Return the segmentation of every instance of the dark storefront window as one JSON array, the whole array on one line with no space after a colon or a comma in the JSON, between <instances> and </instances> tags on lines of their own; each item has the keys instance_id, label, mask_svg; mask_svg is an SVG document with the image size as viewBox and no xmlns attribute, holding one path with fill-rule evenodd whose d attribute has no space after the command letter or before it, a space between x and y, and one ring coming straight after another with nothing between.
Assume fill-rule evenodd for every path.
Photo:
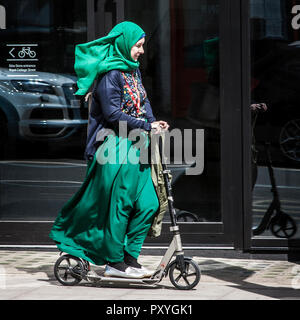
<instances>
[{"instance_id":1,"label":"dark storefront window","mask_svg":"<svg viewBox=\"0 0 300 320\"><path fill-rule=\"evenodd\" d=\"M1 157L0 220L31 220L38 221L53 220L64 203L78 188L85 171L85 164L83 160L83 151L85 140L87 120L87 110L81 107L74 95L76 77L74 73L74 49L76 44L87 42L87 2L80 0L10 0L1 2L6 14L6 29L0 30L1 38L0 53L0 153Z\"/></svg>"},{"instance_id":2,"label":"dark storefront window","mask_svg":"<svg viewBox=\"0 0 300 320\"><path fill-rule=\"evenodd\" d=\"M75 98L76 80L74 69L74 45L97 39L106 35L116 23L126 20L134 21L146 31L145 53L140 59L143 81L156 118L167 121L170 125L170 131L176 129L181 133L182 145L178 148L175 139L171 139L169 159L172 176L172 192L184 243L193 246L210 246L231 248L238 237L242 238L241 231L242 204L241 185L242 180L240 110L240 37L237 20L230 20L231 16L239 16L241 10L231 2L215 0L107 0L103 1L67 0L18 0L1 2L6 14L6 29L1 29L0 60L0 156L0 231L1 243L14 243L15 239L22 243L52 243L48 236L49 229L60 210L82 185L86 171L86 162L83 157L86 140L88 111L87 104ZM148 241L155 245L169 243L169 216L166 212L161 238ZM188 170L199 165L200 160L202 169L196 174L190 175ZM184 153L186 144L192 145L192 151L188 156ZM183 163L175 161L179 152ZM190 139L184 140L190 132ZM232 47L231 41L237 44Z\"/></svg>"},{"instance_id":3,"label":"dark storefront window","mask_svg":"<svg viewBox=\"0 0 300 320\"><path fill-rule=\"evenodd\" d=\"M299 25L300 1L286 0L251 0L251 30L252 104L265 103L268 108L266 112L252 112L252 120L254 128L253 155L255 160L253 164L253 208L253 239L289 239L289 246L292 246L292 240L299 239L300 225L300 110L299 106L300 52L300 36Z\"/></svg>"},{"instance_id":4,"label":"dark storefront window","mask_svg":"<svg viewBox=\"0 0 300 320\"><path fill-rule=\"evenodd\" d=\"M220 126L219 81L219 1L215 0L196 1L192 0L151 1L127 0L125 4L125 19L134 21L142 26L147 35L145 54L141 60L141 69L148 94L152 103L152 107L157 118L168 121L172 128L179 128L182 132L186 129L204 129L205 133L204 152L204 171L197 175L185 175L186 166L171 165L173 172L173 193L179 221L184 222L222 222L220 199ZM173 160L171 153L170 163ZM169 219L167 214L164 219ZM197 141L193 141L194 147Z\"/></svg>"}]
</instances>

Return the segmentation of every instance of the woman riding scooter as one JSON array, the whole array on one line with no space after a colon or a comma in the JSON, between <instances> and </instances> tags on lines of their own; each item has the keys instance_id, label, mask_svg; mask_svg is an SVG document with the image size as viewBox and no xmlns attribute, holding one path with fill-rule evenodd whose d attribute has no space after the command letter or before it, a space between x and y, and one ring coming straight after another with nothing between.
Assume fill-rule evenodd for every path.
<instances>
[{"instance_id":1,"label":"woman riding scooter","mask_svg":"<svg viewBox=\"0 0 300 320\"><path fill-rule=\"evenodd\" d=\"M145 33L140 27L131 22L122 22L114 27L107 36L85 44L77 45L75 53L75 68L78 78L78 90L75 94L85 96L93 84L92 101L89 113L89 122L85 158L88 162L85 180L79 190L64 206L58 216L49 235L56 243L60 250L98 265L107 264L104 275L110 277L140 278L152 276L152 272L139 264L137 260L143 244L159 206L159 202L151 176L151 164L131 163L130 157L137 152L133 142L119 132L119 122L125 121L129 129L140 129L145 139L145 150L149 145L149 137L147 132L164 130L168 130L169 126L166 121L157 121L153 115L146 91L142 83L138 59L144 53ZM102 162L113 149L115 156L116 162L106 161ZM112 130L113 134L109 133L108 129Z\"/></svg>"}]
</instances>

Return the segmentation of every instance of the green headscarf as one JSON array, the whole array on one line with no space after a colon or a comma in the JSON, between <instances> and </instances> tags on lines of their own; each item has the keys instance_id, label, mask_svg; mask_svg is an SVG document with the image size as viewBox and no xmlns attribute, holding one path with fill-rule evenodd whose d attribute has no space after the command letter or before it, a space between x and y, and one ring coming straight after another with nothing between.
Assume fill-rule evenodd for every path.
<instances>
[{"instance_id":1,"label":"green headscarf","mask_svg":"<svg viewBox=\"0 0 300 320\"><path fill-rule=\"evenodd\" d=\"M131 54L131 49L133 45L143 37L145 36L145 32L140 27L134 23L125 21L116 25L109 33L108 35L99 39L83 44L76 45L75 50L75 61L74 68L78 78L77 84L79 89L75 94L78 95L85 95L95 79L98 75L115 69L127 72L137 69L140 63L132 59Z\"/></svg>"}]
</instances>

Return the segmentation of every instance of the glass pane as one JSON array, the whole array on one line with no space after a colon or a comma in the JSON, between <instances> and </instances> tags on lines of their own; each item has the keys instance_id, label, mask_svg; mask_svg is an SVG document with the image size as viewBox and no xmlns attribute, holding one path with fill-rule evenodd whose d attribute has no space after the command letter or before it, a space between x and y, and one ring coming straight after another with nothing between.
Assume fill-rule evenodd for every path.
<instances>
[{"instance_id":1,"label":"glass pane","mask_svg":"<svg viewBox=\"0 0 300 320\"><path fill-rule=\"evenodd\" d=\"M256 108L258 104L265 103L268 111L252 111L253 121L253 206L253 235L257 237L263 236L288 239L293 238L299 238L300 195L300 127L299 91L300 67L300 34L299 30L300 16L300 1L286 0L251 0L251 33L252 83L252 110Z\"/></svg>"},{"instance_id":2,"label":"glass pane","mask_svg":"<svg viewBox=\"0 0 300 320\"><path fill-rule=\"evenodd\" d=\"M171 168L173 175L172 190L178 217L180 222L217 222L222 221L220 205L220 145L219 72L219 0L173 0L169 1L161 0L147 1L125 0L125 19L138 23L146 32L145 54L141 60L141 68L144 84L151 102L154 113L157 119L167 121L170 125L170 129L179 129L184 137L184 129L191 130L193 137L193 155L197 152L196 147L196 129L204 129L204 171L195 175L188 174L186 170L190 164L184 162L179 166L175 160L175 155L171 152L170 156ZM174 148L178 150L178 146L174 143ZM168 214L164 218L168 220Z\"/></svg>"},{"instance_id":3,"label":"glass pane","mask_svg":"<svg viewBox=\"0 0 300 320\"><path fill-rule=\"evenodd\" d=\"M86 135L87 107L75 99L74 46L87 41L87 15L86 0L35 0L1 1L6 10L6 30L1 30L0 81L1 162L0 201L0 220L54 220L61 208L79 188L84 178L86 163L83 159ZM196 155L196 129L205 129L204 171L196 175L186 175L191 163L187 161L180 165L174 163L174 154L170 155L173 182L172 186L175 203L183 221L198 222L222 221L220 205L220 134L219 89L219 53L218 36L219 0L159 1L125 0L125 19L134 21L143 27L147 34L146 52L140 64L143 78L156 118L168 121L172 128L191 129L193 134L193 154ZM109 15L105 13L105 26L110 24L122 13ZM107 10L98 3L98 12ZM122 8L119 1L117 7Z\"/></svg>"},{"instance_id":4,"label":"glass pane","mask_svg":"<svg viewBox=\"0 0 300 320\"><path fill-rule=\"evenodd\" d=\"M0 220L53 220L61 208L79 187L85 173L85 162L83 158L87 120L87 109L78 102L74 95L76 77L74 73L74 49L76 44L87 41L87 14L86 1L78 0L5 0L0 3L5 8L6 18L6 29L0 30L1 39L0 70L0 153L1 157L0 168L1 172L0 191Z\"/></svg>"}]
</instances>

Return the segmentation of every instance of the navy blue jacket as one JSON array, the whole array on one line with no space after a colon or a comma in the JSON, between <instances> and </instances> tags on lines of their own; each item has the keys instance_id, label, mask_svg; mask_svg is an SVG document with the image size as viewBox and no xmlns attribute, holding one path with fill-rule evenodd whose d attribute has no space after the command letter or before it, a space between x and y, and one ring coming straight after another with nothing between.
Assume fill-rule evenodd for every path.
<instances>
[{"instance_id":1,"label":"navy blue jacket","mask_svg":"<svg viewBox=\"0 0 300 320\"><path fill-rule=\"evenodd\" d=\"M151 123L155 121L150 103L148 99L145 100L145 105L147 122L128 115L121 111L121 104L123 96L123 88L125 83L120 71L116 70L113 70L99 77L93 90L92 95L92 101L89 114L88 130L86 147L84 156L86 160L91 160L106 134L106 129L113 129L118 128L119 121L126 121L129 129L135 129L139 128L147 131L151 131ZM139 69L138 71L139 76L141 76Z\"/></svg>"}]
</instances>

